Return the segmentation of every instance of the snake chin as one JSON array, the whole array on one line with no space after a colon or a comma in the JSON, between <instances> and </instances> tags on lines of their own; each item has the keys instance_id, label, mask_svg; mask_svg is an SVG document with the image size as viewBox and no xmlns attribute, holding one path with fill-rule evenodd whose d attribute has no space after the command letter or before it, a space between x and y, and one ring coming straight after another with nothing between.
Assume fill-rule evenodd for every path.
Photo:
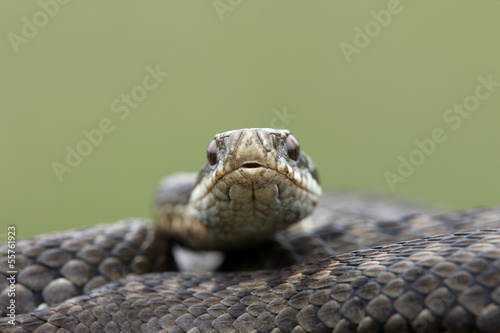
<instances>
[{"instance_id":1,"label":"snake chin","mask_svg":"<svg viewBox=\"0 0 500 333\"><path fill-rule=\"evenodd\" d=\"M208 230L207 236L212 239L208 242L220 249L226 246L233 248L244 247L270 240L277 231L285 229L290 225L310 214L318 200L318 196L314 193L301 187L287 175L270 168L257 166L252 168L242 167L223 175L213 186L210 192L191 203L193 217Z\"/></svg>"}]
</instances>

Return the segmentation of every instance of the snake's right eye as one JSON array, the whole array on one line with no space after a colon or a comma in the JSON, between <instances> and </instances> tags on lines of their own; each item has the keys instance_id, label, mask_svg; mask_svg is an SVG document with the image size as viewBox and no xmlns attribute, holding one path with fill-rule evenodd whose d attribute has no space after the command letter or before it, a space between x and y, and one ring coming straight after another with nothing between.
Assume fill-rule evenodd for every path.
<instances>
[{"instance_id":1,"label":"snake's right eye","mask_svg":"<svg viewBox=\"0 0 500 333\"><path fill-rule=\"evenodd\" d=\"M217 161L217 145L215 140L212 140L207 149L207 158L210 165L215 165Z\"/></svg>"},{"instance_id":2,"label":"snake's right eye","mask_svg":"<svg viewBox=\"0 0 500 333\"><path fill-rule=\"evenodd\" d=\"M286 139L285 143L287 150L288 155L292 160L296 161L298 158L300 150L299 148L299 144L297 140L294 136L290 134Z\"/></svg>"}]
</instances>

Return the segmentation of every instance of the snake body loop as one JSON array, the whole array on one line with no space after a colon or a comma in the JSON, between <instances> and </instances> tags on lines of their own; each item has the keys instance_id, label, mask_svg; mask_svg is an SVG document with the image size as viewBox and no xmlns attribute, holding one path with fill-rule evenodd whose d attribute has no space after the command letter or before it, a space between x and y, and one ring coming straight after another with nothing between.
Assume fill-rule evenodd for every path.
<instances>
[{"instance_id":1,"label":"snake body loop","mask_svg":"<svg viewBox=\"0 0 500 333\"><path fill-rule=\"evenodd\" d=\"M314 165L288 130L244 129L217 134L207 150L207 163L199 174L178 174L161 181L154 208L159 225L155 227L149 221L136 219L22 240L17 243L15 298L9 296L7 245L0 246L0 272L4 277L0 282L0 332L368 332L500 332L500 209L483 209L437 215L422 207L397 201L345 193L328 193L317 203L321 193ZM171 251L173 243L199 250L223 250L227 252L226 262L220 268L230 272L163 272L176 267ZM15 300L15 317L8 307Z\"/></svg>"}]
</instances>

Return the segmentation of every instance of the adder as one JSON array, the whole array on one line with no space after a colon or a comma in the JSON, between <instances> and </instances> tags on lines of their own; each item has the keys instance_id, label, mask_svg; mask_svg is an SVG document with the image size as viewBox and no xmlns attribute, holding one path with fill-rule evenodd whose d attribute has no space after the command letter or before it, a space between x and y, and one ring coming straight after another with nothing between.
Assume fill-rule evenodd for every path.
<instances>
[{"instance_id":1,"label":"adder","mask_svg":"<svg viewBox=\"0 0 500 333\"><path fill-rule=\"evenodd\" d=\"M500 210L496 208L471 210L455 213L437 214L430 209L396 200L349 193L331 193L322 196L316 169L312 161L300 148L298 140L287 130L256 128L230 131L215 135L207 149L207 163L198 175L176 174L162 181L157 192L155 207L157 226L144 219L129 219L112 224L74 230L18 241L16 247L15 286L9 283L7 244L0 247L0 269L2 273L0 301L0 331L7 332L500 332ZM199 254L207 250L225 252L225 260L212 272L176 272L176 261L183 267L187 249ZM204 265L218 265L216 253L201 257Z\"/></svg>"}]
</instances>

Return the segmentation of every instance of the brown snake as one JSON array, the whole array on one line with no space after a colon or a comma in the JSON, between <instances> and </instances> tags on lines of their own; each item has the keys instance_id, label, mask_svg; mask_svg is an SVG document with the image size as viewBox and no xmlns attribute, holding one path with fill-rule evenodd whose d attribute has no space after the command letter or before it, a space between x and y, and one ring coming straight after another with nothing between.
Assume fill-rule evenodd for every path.
<instances>
[{"instance_id":1,"label":"brown snake","mask_svg":"<svg viewBox=\"0 0 500 333\"><path fill-rule=\"evenodd\" d=\"M438 215L426 213L426 209L397 201L343 193L325 195L309 218L321 192L313 163L299 148L298 142L288 131L268 129L246 129L217 134L207 150L208 162L197 178L184 174L168 178L159 186L155 210L160 228L155 228L149 221L136 219L22 240L17 242L15 287L8 282L7 245L0 246L0 290L1 332L346 332L500 332L500 209L482 209ZM217 272L162 272L176 268L172 250L180 245L198 250L225 250L226 259ZM8 296L14 289L15 297Z\"/></svg>"}]
</instances>

